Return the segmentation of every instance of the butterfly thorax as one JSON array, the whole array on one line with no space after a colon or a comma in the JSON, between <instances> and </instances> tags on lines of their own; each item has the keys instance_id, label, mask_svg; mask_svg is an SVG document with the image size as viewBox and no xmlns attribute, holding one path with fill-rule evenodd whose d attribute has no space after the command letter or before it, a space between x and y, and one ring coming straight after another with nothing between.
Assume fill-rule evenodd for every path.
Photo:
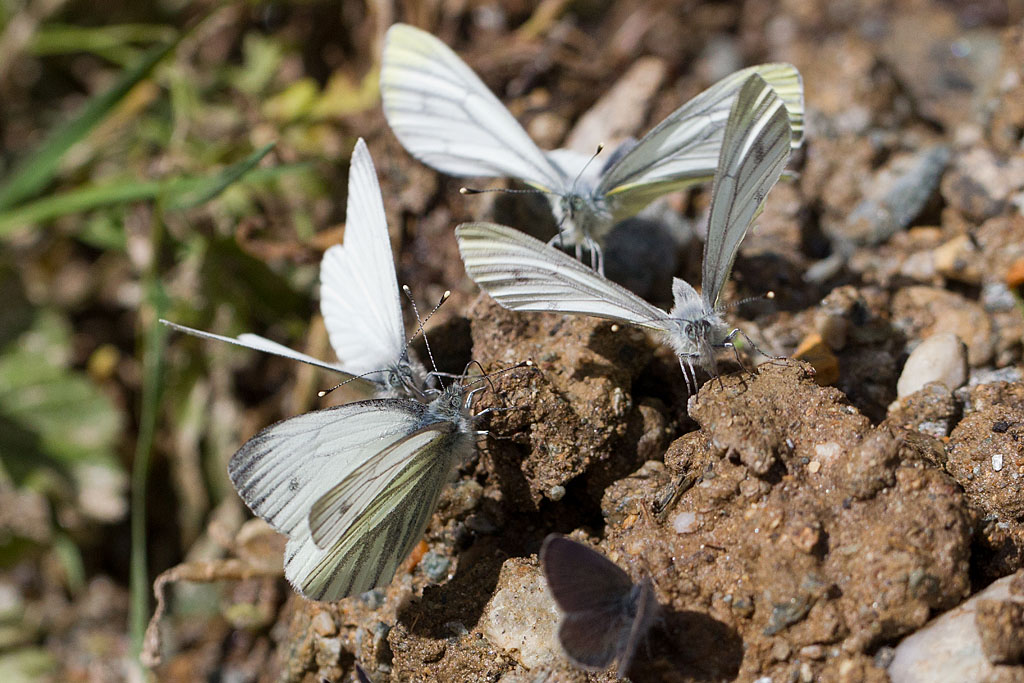
<instances>
[{"instance_id":1,"label":"butterfly thorax","mask_svg":"<svg viewBox=\"0 0 1024 683\"><path fill-rule=\"evenodd\" d=\"M593 193L589 187L580 187L564 195L552 197L552 206L566 244L590 246L590 240L600 244L613 225L613 214L605 197Z\"/></svg>"}]
</instances>

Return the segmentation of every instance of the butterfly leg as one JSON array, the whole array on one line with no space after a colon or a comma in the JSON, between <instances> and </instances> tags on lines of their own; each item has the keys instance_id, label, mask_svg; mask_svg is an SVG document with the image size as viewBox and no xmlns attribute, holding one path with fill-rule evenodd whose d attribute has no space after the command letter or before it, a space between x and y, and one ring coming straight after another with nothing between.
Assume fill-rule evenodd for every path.
<instances>
[{"instance_id":1,"label":"butterfly leg","mask_svg":"<svg viewBox=\"0 0 1024 683\"><path fill-rule=\"evenodd\" d=\"M600 245L589 234L586 238L587 245L590 251L591 263L591 267L599 273L603 278L604 274L604 270L603 251Z\"/></svg>"},{"instance_id":2,"label":"butterfly leg","mask_svg":"<svg viewBox=\"0 0 1024 683\"><path fill-rule=\"evenodd\" d=\"M740 336L755 351L760 355L775 361L781 361L785 362L789 359L784 356L775 356L767 353L755 344L748 335L738 328L731 331L725 338L722 345L724 347L732 348L737 358L738 362L743 365L739 358L738 350L732 341L736 336Z\"/></svg>"},{"instance_id":3,"label":"butterfly leg","mask_svg":"<svg viewBox=\"0 0 1024 683\"><path fill-rule=\"evenodd\" d=\"M464 404L464 408L467 410L471 410L476 393L477 394L482 391L483 391L488 387L479 387L468 392Z\"/></svg>"},{"instance_id":4,"label":"butterfly leg","mask_svg":"<svg viewBox=\"0 0 1024 683\"><path fill-rule=\"evenodd\" d=\"M693 367L688 360L684 360L684 356L680 356L679 359L680 367L685 380L688 394L692 396L696 394L695 381L695 376L692 380L691 377L694 373Z\"/></svg>"},{"instance_id":5,"label":"butterfly leg","mask_svg":"<svg viewBox=\"0 0 1024 683\"><path fill-rule=\"evenodd\" d=\"M490 414L501 412L506 412L519 409L519 406L507 406L503 407L491 407L484 410L474 415L475 418Z\"/></svg>"}]
</instances>

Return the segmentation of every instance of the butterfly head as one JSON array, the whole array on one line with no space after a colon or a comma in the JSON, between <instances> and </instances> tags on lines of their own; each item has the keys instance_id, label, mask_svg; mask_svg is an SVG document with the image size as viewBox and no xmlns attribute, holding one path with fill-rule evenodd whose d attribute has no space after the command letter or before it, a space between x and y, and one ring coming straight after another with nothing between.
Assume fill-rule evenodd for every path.
<instances>
[{"instance_id":1,"label":"butterfly head","mask_svg":"<svg viewBox=\"0 0 1024 683\"><path fill-rule=\"evenodd\" d=\"M385 397L395 398L402 397L421 400L431 392L428 382L428 376L423 365L413 358L406 352L400 360L382 371L382 389L381 394Z\"/></svg>"},{"instance_id":2,"label":"butterfly head","mask_svg":"<svg viewBox=\"0 0 1024 683\"><path fill-rule=\"evenodd\" d=\"M471 416L471 403L470 396L473 392L467 383L458 380L451 383L441 391L431 404L431 408L439 415L451 420L463 419L468 420Z\"/></svg>"}]
</instances>

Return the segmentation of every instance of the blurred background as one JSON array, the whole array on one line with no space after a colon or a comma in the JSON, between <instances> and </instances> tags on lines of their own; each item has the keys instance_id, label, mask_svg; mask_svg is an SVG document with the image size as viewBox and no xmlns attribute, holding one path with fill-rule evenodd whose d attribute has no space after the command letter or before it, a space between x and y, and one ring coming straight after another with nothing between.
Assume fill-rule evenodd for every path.
<instances>
[{"instance_id":1,"label":"blurred background","mask_svg":"<svg viewBox=\"0 0 1024 683\"><path fill-rule=\"evenodd\" d=\"M412 161L387 130L379 109L378 64L383 31L397 19L429 29L462 54L544 147L559 146L578 117L641 56L655 56L664 66L657 89L625 102L627 124L642 132L690 96L737 67L775 59L791 60L806 73L810 149L825 120L833 140L888 132L909 122L921 137L963 133L985 75L1003 60L1002 31L1022 21L1022 3L1011 0L903 2L593 0L262 2L0 0L0 680L118 680L145 676L135 660L152 607L152 580L181 561L217 559L248 515L226 478L226 461L243 440L271 421L315 407L316 390L332 383L310 368L169 333L158 318L231 335L253 331L317 356L333 359L316 307L317 265L324 249L342 239L348 157L357 135L368 138L381 178L402 283L410 283L418 301L434 301L446 287L457 290L451 311L463 309L471 296L450 232L454 224L479 215L479 206L457 196L458 181L442 178ZM195 630L178 632L179 646L195 648L211 672L235 655L239 681L255 678L273 643L267 634L283 598L251 598L244 609L220 610L216 586L177 607L202 615ZM807 261L827 255L819 232L796 236ZM707 200L698 192L678 204L695 216ZM839 200L811 208L826 219Z\"/></svg>"}]
</instances>

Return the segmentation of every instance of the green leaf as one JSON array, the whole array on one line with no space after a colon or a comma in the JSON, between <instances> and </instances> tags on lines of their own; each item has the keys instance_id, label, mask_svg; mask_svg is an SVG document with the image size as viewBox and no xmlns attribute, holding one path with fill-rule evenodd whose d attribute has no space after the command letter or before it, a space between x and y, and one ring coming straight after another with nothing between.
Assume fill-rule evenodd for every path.
<instances>
[{"instance_id":1,"label":"green leaf","mask_svg":"<svg viewBox=\"0 0 1024 683\"><path fill-rule=\"evenodd\" d=\"M113 447L121 428L120 415L111 401L83 374L66 368L70 345L70 331L64 321L53 313L38 314L34 326L0 355L0 422L11 428L0 430L0 456L11 475L22 480L40 466L56 466L67 475L77 466L92 463L118 469Z\"/></svg>"},{"instance_id":2,"label":"green leaf","mask_svg":"<svg viewBox=\"0 0 1024 683\"><path fill-rule=\"evenodd\" d=\"M149 609L150 583L148 578L146 524L147 488L150 461L156 430L156 424L161 392L168 328L157 321L164 316L169 305L169 298L152 271L146 283L144 305L150 314L148 326L145 330L145 348L143 358L143 379L139 429L132 472L130 531L131 536L130 575L129 633L136 655L141 652L144 632L150 613Z\"/></svg>"},{"instance_id":3,"label":"green leaf","mask_svg":"<svg viewBox=\"0 0 1024 683\"><path fill-rule=\"evenodd\" d=\"M151 49L139 64L123 73L110 89L92 98L74 119L52 131L44 143L31 155L17 166L10 177L0 186L0 210L7 209L39 193L56 175L61 160L70 148L85 137L91 130L105 119L132 88L147 77L154 67L177 46L177 41Z\"/></svg>"}]
</instances>

